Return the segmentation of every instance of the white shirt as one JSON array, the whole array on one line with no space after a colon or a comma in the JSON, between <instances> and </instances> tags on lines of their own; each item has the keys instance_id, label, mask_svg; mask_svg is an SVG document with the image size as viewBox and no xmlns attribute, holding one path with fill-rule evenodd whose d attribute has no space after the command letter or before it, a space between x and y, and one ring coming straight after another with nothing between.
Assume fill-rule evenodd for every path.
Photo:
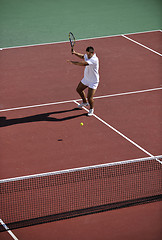
<instances>
[{"instance_id":1,"label":"white shirt","mask_svg":"<svg viewBox=\"0 0 162 240\"><path fill-rule=\"evenodd\" d=\"M86 66L84 72L84 78L89 81L92 82L99 82L99 60L97 56L96 55L95 53L89 60L87 54L85 54L84 57L84 59L89 65Z\"/></svg>"}]
</instances>

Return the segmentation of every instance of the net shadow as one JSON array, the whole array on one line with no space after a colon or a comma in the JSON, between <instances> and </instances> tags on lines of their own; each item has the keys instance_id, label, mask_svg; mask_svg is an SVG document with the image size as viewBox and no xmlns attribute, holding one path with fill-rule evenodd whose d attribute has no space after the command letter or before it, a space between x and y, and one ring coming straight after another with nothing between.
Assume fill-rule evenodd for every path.
<instances>
[{"instance_id":1,"label":"net shadow","mask_svg":"<svg viewBox=\"0 0 162 240\"><path fill-rule=\"evenodd\" d=\"M162 195L155 195L157 196L153 196L142 198L141 198L134 200L126 201L115 203L109 204L93 207L83 209L72 211L67 212L59 214L51 215L43 217L37 218L21 221L11 223L7 224L7 226L10 230L27 227L41 224L46 223L58 221L68 219L82 216L86 215L95 214L108 211L124 208L140 205L149 203L153 202L162 201ZM0 227L0 232L6 231L4 227L1 224Z\"/></svg>"}]
</instances>

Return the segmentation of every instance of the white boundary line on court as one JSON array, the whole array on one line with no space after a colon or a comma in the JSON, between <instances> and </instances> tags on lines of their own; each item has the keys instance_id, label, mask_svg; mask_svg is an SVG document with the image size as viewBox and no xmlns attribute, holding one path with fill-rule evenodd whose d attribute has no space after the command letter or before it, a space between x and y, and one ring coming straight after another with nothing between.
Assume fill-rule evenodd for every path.
<instances>
[{"instance_id":1,"label":"white boundary line on court","mask_svg":"<svg viewBox=\"0 0 162 240\"><path fill-rule=\"evenodd\" d=\"M119 96L128 95L135 94L149 92L158 90L162 90L162 87L158 88L150 89L143 90L140 90L129 92L122 93L109 95L94 97L94 99L96 99L104 98L111 97Z\"/></svg>"},{"instance_id":2,"label":"white boundary line on court","mask_svg":"<svg viewBox=\"0 0 162 240\"><path fill-rule=\"evenodd\" d=\"M114 37L119 37L123 35L128 35L139 34L148 33L157 32L161 32L161 30L159 29L155 30L147 31L140 32L126 33L125 33L110 35L106 36L96 37L81 39L77 39L76 42L81 41L92 40L96 39L100 39ZM47 43L34 44L26 45L18 46L8 47L0 48L0 50L16 49L17 48L33 47L38 46L51 45L64 43L68 43L70 41L68 40L66 41L51 42Z\"/></svg>"},{"instance_id":3,"label":"white boundary line on court","mask_svg":"<svg viewBox=\"0 0 162 240\"><path fill-rule=\"evenodd\" d=\"M96 115L94 113L93 116L107 126L121 136L129 142L131 143L145 153L149 156L152 157L156 157L153 155L149 152L133 141L122 133L109 124L105 121ZM83 108L84 110L88 112L89 110L84 107ZM74 101L78 106L79 104L78 102L74 100ZM162 164L162 162L160 160L156 159L156 160Z\"/></svg>"},{"instance_id":4,"label":"white boundary line on court","mask_svg":"<svg viewBox=\"0 0 162 240\"><path fill-rule=\"evenodd\" d=\"M6 225L2 220L3 219L0 219L0 223L4 228L10 235L14 240L18 240L18 239L13 233Z\"/></svg>"},{"instance_id":5,"label":"white boundary line on court","mask_svg":"<svg viewBox=\"0 0 162 240\"><path fill-rule=\"evenodd\" d=\"M131 38L124 35L121 36L129 40L130 41L131 41L139 45L144 48L145 48L150 51L160 56L162 56L162 54L161 54L154 50L136 41L132 39Z\"/></svg>"},{"instance_id":6,"label":"white boundary line on court","mask_svg":"<svg viewBox=\"0 0 162 240\"><path fill-rule=\"evenodd\" d=\"M0 109L0 112L4 112L18 110L28 109L32 108L48 106L53 105L68 103L71 103L75 100L66 100L68 101L64 101L49 103L42 104L27 106L17 107L6 109ZM112 97L128 95L142 93L150 92L153 91L162 90L162 87L158 87L160 88L147 89L143 90L139 90L131 92L120 93L108 95L102 96L94 97L94 99L98 99ZM81 101L81 99L77 99L74 101Z\"/></svg>"}]
</instances>

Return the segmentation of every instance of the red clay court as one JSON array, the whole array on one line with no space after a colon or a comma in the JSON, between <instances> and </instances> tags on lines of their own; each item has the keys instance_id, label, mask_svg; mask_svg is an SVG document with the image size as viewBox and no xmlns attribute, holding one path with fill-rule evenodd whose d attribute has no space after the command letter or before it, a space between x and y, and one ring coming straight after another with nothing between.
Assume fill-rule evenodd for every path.
<instances>
[{"instance_id":1,"label":"red clay court","mask_svg":"<svg viewBox=\"0 0 162 240\"><path fill-rule=\"evenodd\" d=\"M67 64L66 60L74 58L70 52L69 43L65 42L59 43L6 49L0 50L1 65L0 78L2 79L0 92L1 98L0 114L1 140L1 179L5 179L76 168L149 157L161 156L161 92L162 88L160 67L162 54L161 41L161 31L133 34L108 37L77 41L75 47L78 52L84 52L88 45L93 45L100 61L100 83L95 96L95 116L87 117L87 109L78 110L77 105L80 100L75 90L78 83L83 77L83 68ZM161 235L161 201L155 202L93 214L12 230L13 236L6 232L0 232L0 239L8 240L13 238L26 240L31 239L35 240L39 239L94 240L102 239L121 240L137 239L148 240L159 240ZM83 122L83 127L79 124Z\"/></svg>"}]
</instances>

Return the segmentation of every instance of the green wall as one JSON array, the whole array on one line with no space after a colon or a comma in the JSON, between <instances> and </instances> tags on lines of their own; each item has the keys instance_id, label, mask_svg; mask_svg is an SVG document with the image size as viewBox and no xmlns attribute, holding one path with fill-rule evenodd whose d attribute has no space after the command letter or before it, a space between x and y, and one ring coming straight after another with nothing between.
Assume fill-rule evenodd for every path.
<instances>
[{"instance_id":1,"label":"green wall","mask_svg":"<svg viewBox=\"0 0 162 240\"><path fill-rule=\"evenodd\" d=\"M69 40L68 39L68 32L71 31L75 34L77 39L92 37L112 35L116 34L154 30L161 29L161 20L162 0L13 0L0 0L0 47L4 47L43 43Z\"/></svg>"}]
</instances>

